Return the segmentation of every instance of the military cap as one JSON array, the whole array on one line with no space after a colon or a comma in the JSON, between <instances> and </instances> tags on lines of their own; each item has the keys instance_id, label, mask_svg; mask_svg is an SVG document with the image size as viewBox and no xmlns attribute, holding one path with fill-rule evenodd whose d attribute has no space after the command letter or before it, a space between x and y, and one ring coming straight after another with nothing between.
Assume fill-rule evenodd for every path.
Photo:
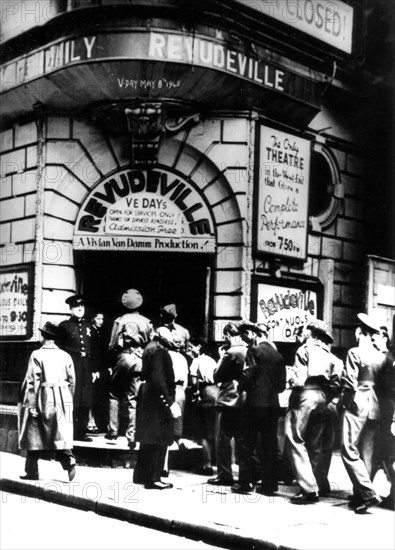
<instances>
[{"instance_id":1,"label":"military cap","mask_svg":"<svg viewBox=\"0 0 395 550\"><path fill-rule=\"evenodd\" d=\"M42 328L39 328L39 329L45 339L45 337L56 338L58 335L58 329L57 325L54 324L48 321L47 321Z\"/></svg>"},{"instance_id":2,"label":"military cap","mask_svg":"<svg viewBox=\"0 0 395 550\"><path fill-rule=\"evenodd\" d=\"M141 294L138 290L134 289L128 289L128 290L124 292L121 298L121 301L124 306L129 309L132 310L138 309L142 304L143 302L143 298Z\"/></svg>"},{"instance_id":3,"label":"military cap","mask_svg":"<svg viewBox=\"0 0 395 550\"><path fill-rule=\"evenodd\" d=\"M160 313L163 314L164 314L175 319L177 315L176 305L173 303L171 304L166 305L162 307L161 306Z\"/></svg>"},{"instance_id":4,"label":"military cap","mask_svg":"<svg viewBox=\"0 0 395 550\"><path fill-rule=\"evenodd\" d=\"M380 332L380 328L378 324L370 317L367 314L363 313L359 313L357 314L358 322L358 326L360 326L366 330L370 333L378 333Z\"/></svg>"},{"instance_id":5,"label":"military cap","mask_svg":"<svg viewBox=\"0 0 395 550\"><path fill-rule=\"evenodd\" d=\"M69 297L65 300L65 303L69 305L71 308L80 305L85 305L85 298L83 295L79 294L76 294Z\"/></svg>"}]
</instances>

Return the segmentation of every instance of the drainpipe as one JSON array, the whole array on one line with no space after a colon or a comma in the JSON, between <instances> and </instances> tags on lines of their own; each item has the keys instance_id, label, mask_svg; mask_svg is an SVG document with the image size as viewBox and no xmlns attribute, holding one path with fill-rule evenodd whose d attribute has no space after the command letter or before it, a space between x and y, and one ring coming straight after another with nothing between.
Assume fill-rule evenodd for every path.
<instances>
[{"instance_id":1,"label":"drainpipe","mask_svg":"<svg viewBox=\"0 0 395 550\"><path fill-rule=\"evenodd\" d=\"M46 137L46 121L43 106L40 102L32 106L36 114L37 142L37 167L36 190L36 208L35 231L34 260L34 289L33 322L33 339L39 339L37 331L41 324L42 302L43 268L44 238L44 195L45 187L44 176L46 149L45 145Z\"/></svg>"},{"instance_id":2,"label":"drainpipe","mask_svg":"<svg viewBox=\"0 0 395 550\"><path fill-rule=\"evenodd\" d=\"M243 256L242 265L243 269L241 286L242 284L243 293L241 307L241 315L243 319L249 319L251 314L251 276L253 271L252 248L252 224L254 208L253 199L255 148L255 130L257 115L252 112L250 116L247 120L249 126L248 133L248 141L247 145L248 149L247 180L247 201L246 228L245 245L242 256Z\"/></svg>"}]
</instances>

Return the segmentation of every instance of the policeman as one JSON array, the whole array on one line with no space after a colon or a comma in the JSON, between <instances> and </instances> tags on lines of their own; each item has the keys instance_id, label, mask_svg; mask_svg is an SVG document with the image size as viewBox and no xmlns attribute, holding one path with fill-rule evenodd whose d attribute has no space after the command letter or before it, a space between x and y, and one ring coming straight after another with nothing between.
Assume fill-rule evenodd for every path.
<instances>
[{"instance_id":1,"label":"policeman","mask_svg":"<svg viewBox=\"0 0 395 550\"><path fill-rule=\"evenodd\" d=\"M74 397L73 401L74 407L73 417L74 431L74 439L89 442L93 441L86 434L89 416L89 410L92 405L92 384L93 378L99 374L93 372L93 363L91 360L91 323L84 318L85 312L85 298L81 295L78 294L68 297L65 302L69 305L71 315L69 320L62 321L58 327L58 336L57 343L59 347L70 354L74 363L76 379Z\"/></svg>"}]
</instances>

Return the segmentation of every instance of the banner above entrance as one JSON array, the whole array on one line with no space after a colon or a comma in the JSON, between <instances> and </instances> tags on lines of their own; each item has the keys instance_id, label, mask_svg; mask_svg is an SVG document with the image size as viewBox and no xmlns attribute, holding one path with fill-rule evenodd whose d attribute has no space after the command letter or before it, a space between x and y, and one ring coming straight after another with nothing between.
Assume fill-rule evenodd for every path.
<instances>
[{"instance_id":1,"label":"banner above entrance","mask_svg":"<svg viewBox=\"0 0 395 550\"><path fill-rule=\"evenodd\" d=\"M208 206L193 184L167 169L159 168L148 170L139 170L128 168L106 178L97 185L86 198L77 217L74 238L74 248L80 250L135 250L211 253L215 252L214 226Z\"/></svg>"}]
</instances>

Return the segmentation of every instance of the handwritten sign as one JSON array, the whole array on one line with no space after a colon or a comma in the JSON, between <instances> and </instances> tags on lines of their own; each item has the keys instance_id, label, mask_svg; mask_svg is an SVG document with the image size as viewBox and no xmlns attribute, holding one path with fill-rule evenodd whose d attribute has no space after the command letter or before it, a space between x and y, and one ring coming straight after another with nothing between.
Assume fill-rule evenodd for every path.
<instances>
[{"instance_id":1,"label":"handwritten sign","mask_svg":"<svg viewBox=\"0 0 395 550\"><path fill-rule=\"evenodd\" d=\"M283 256L301 259L306 258L306 248L308 221L308 201L310 158L310 141L270 128L261 127L260 160L258 174L257 231L256 242L258 251Z\"/></svg>"},{"instance_id":2,"label":"handwritten sign","mask_svg":"<svg viewBox=\"0 0 395 550\"><path fill-rule=\"evenodd\" d=\"M269 338L274 341L281 342L295 342L295 336L298 328L306 324L314 318L317 318L317 293L310 290L302 290L297 288L271 285L265 284L258 284L257 300L258 304L257 313L257 323L266 323L269 328Z\"/></svg>"},{"instance_id":3,"label":"handwritten sign","mask_svg":"<svg viewBox=\"0 0 395 550\"><path fill-rule=\"evenodd\" d=\"M85 200L81 208L77 219L74 237L74 248L80 249L135 250L139 249L169 251L187 251L207 253L215 253L215 236L210 211L203 197L196 191L197 186L167 169L159 168L148 170L140 170L128 168L118 172L103 180L94 188Z\"/></svg>"},{"instance_id":4,"label":"handwritten sign","mask_svg":"<svg viewBox=\"0 0 395 550\"><path fill-rule=\"evenodd\" d=\"M17 268L14 270L9 270L0 272L0 305L1 311L0 338L16 337L21 338L29 336L29 273L28 268Z\"/></svg>"}]
</instances>

